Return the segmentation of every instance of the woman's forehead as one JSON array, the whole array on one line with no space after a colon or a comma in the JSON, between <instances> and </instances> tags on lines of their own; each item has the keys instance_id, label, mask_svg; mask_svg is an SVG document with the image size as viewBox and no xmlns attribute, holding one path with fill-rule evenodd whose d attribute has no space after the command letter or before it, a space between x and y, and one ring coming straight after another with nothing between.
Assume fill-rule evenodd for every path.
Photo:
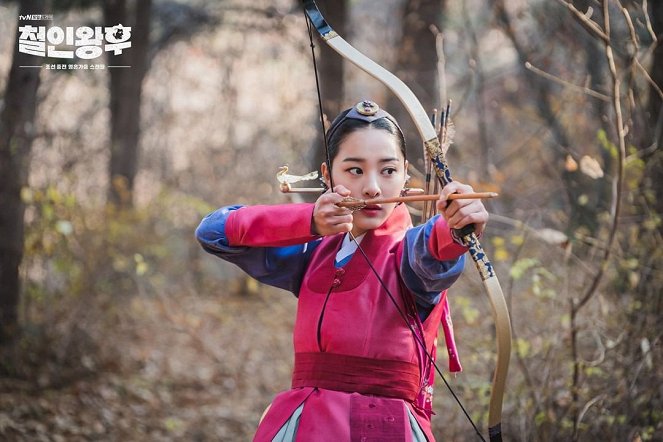
<instances>
[{"instance_id":1,"label":"woman's forehead","mask_svg":"<svg viewBox=\"0 0 663 442\"><path fill-rule=\"evenodd\" d=\"M383 160L389 158L404 160L404 158L399 146L397 138L386 130L374 128L366 128L354 131L346 136L339 146L338 156L342 161L345 157Z\"/></svg>"}]
</instances>

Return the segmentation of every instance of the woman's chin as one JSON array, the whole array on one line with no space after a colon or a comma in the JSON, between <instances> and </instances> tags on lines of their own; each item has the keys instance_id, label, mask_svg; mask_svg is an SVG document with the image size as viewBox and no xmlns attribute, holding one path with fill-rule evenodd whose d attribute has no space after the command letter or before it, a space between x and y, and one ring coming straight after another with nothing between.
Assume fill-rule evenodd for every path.
<instances>
[{"instance_id":1,"label":"woman's chin","mask_svg":"<svg viewBox=\"0 0 663 442\"><path fill-rule=\"evenodd\" d=\"M355 214L353 222L354 227L353 229L353 233L361 234L369 230L373 230L378 228L386 221L387 217L384 213L377 213L374 212L366 214L363 213L358 216Z\"/></svg>"}]
</instances>

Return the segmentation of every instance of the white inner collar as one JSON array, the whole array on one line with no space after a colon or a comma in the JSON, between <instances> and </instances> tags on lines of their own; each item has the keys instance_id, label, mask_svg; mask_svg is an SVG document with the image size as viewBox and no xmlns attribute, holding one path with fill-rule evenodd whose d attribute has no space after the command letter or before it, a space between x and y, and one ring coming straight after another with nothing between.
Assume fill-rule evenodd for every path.
<instances>
[{"instance_id":1,"label":"white inner collar","mask_svg":"<svg viewBox=\"0 0 663 442\"><path fill-rule=\"evenodd\" d=\"M356 238L356 242L351 239L350 233L347 233L344 237L340 248L336 256L336 262L340 262L344 259L353 254L358 248L357 244L361 242L365 234L363 234Z\"/></svg>"}]
</instances>

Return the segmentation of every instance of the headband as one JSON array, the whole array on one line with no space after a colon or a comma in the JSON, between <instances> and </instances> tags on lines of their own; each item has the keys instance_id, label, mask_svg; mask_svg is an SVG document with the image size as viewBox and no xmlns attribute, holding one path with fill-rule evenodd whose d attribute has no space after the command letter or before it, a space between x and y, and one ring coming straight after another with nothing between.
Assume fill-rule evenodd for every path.
<instances>
[{"instance_id":1,"label":"headband","mask_svg":"<svg viewBox=\"0 0 663 442\"><path fill-rule=\"evenodd\" d=\"M402 130L392 115L380 108L375 102L368 100L363 100L355 105L355 106L347 110L346 114L339 118L337 117L330 128L327 132L327 140L330 141L333 135L343 122L350 119L363 121L369 123L384 118L388 119L397 128L403 142L406 141Z\"/></svg>"}]
</instances>

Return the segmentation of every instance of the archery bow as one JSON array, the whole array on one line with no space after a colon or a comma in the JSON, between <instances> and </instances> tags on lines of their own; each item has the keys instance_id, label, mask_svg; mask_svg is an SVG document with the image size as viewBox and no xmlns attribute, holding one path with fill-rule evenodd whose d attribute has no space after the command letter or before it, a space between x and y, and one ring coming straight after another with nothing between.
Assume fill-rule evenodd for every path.
<instances>
[{"instance_id":1,"label":"archery bow","mask_svg":"<svg viewBox=\"0 0 663 442\"><path fill-rule=\"evenodd\" d=\"M451 174L435 130L421 104L413 93L400 79L354 48L335 32L327 23L313 0L302 0L306 14L310 22L325 42L340 55L388 87L398 98L407 110L421 136L440 183L442 187L452 181ZM496 330L497 352L496 366L493 378L488 418L489 430L490 441L501 441L501 422L502 406L511 349L511 331L509 315L504 296L493 267L482 248L475 233L468 229L461 232L461 240L468 249L481 277L491 305Z\"/></svg>"}]
</instances>

